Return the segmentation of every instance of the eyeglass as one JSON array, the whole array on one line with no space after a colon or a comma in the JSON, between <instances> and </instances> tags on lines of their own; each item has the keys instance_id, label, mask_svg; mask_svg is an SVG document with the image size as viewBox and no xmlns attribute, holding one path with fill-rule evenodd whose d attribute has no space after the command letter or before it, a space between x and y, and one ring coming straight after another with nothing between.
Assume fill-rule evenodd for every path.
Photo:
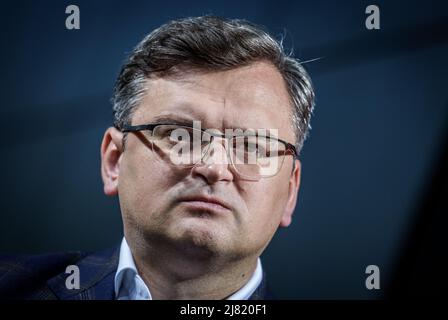
<instances>
[{"instance_id":1,"label":"eyeglass","mask_svg":"<svg viewBox=\"0 0 448 320\"><path fill-rule=\"evenodd\" d=\"M120 129L123 133L134 132L141 132L150 143L148 145L160 160L182 167L193 167L201 163L207 163L212 157L216 162L215 153L215 147L210 147L215 144L216 138L225 140L227 160L232 166L234 170L240 177L250 180L257 180L274 176L281 170L286 156L291 155L295 159L299 157L294 145L278 138L258 134L251 130L247 130L243 133L239 132L230 136L211 130L198 129L190 126L167 123L160 124L125 125Z\"/></svg>"}]
</instances>

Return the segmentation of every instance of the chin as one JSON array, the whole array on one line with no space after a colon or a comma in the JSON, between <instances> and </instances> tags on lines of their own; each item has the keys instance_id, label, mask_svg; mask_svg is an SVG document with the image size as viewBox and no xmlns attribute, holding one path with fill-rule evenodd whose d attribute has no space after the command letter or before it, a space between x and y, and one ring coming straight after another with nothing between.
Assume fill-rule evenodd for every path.
<instances>
[{"instance_id":1,"label":"chin","mask_svg":"<svg viewBox=\"0 0 448 320\"><path fill-rule=\"evenodd\" d=\"M220 228L214 223L210 223L210 221L201 221L201 218L194 218L188 220L200 220L198 221L188 221L183 223L177 227L176 237L180 244L184 250L189 250L193 252L198 252L212 254L218 254L225 250L226 238L224 232L224 228Z\"/></svg>"}]
</instances>

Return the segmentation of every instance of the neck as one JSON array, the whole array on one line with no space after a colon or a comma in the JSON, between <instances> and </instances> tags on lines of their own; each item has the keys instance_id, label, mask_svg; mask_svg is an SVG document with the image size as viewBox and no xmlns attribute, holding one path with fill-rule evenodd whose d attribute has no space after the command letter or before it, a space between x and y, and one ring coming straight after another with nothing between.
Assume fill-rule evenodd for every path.
<instances>
[{"instance_id":1,"label":"neck","mask_svg":"<svg viewBox=\"0 0 448 320\"><path fill-rule=\"evenodd\" d=\"M148 246L130 246L139 274L150 289L153 299L220 299L224 299L240 289L245 285L255 271L258 256L254 256L236 259L214 254L194 253L187 250L179 250L158 245L154 247Z\"/></svg>"}]
</instances>

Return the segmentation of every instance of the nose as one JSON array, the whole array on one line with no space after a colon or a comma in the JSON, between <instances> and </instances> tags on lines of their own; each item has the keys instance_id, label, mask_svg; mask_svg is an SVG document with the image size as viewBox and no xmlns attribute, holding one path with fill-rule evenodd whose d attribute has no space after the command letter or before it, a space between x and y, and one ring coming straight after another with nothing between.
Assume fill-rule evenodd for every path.
<instances>
[{"instance_id":1,"label":"nose","mask_svg":"<svg viewBox=\"0 0 448 320\"><path fill-rule=\"evenodd\" d=\"M203 157L201 161L192 168L192 176L199 176L206 180L208 184L212 184L216 183L220 181L233 181L233 174L230 169L228 158L225 145L218 140L222 140L227 145L227 141L224 139L213 139L208 148L207 152Z\"/></svg>"}]
</instances>

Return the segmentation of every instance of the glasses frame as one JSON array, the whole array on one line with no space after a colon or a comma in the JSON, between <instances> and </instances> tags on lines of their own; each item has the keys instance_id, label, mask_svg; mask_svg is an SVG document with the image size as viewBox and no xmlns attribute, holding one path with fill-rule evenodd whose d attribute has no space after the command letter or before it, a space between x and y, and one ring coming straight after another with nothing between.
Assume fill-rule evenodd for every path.
<instances>
[{"instance_id":1,"label":"glasses frame","mask_svg":"<svg viewBox=\"0 0 448 320\"><path fill-rule=\"evenodd\" d=\"M173 123L165 122L167 123L154 123L138 125L124 125L120 128L116 126L115 127L119 130L124 133L144 131L153 131L157 126L164 125L170 125L174 126L185 127L200 131L211 135L214 137L218 137L222 138L226 140L232 139L236 137L243 137L246 135L234 135L228 138L225 134L221 134L206 132L206 129L199 129L185 124ZM292 155L294 160L298 159L299 157L296 147L292 144L284 140L277 138L262 136L267 138L274 139L281 143L285 144L285 152L293 152L284 155ZM234 168L239 175L251 180L258 180L260 179L250 178L241 173L235 168ZM236 167L231 158L232 167ZM272 176L265 176L267 177L260 176L260 178L267 178ZM293 163L293 171L295 167L295 160ZM279 170L280 171L283 164L283 160ZM196 164L192 165L193 168Z\"/></svg>"}]
</instances>

